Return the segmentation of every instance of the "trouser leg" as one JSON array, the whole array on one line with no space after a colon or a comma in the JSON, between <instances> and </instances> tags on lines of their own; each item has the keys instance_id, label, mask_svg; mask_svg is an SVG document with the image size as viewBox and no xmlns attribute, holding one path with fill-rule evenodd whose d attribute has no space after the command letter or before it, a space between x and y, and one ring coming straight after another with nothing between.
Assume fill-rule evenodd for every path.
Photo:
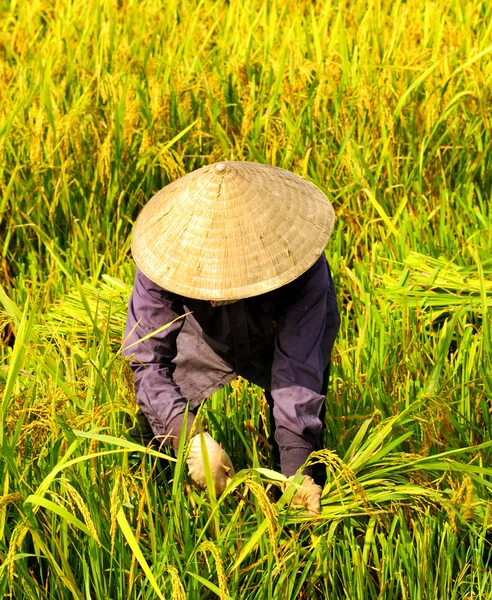
<instances>
[{"instance_id":1,"label":"trouser leg","mask_svg":"<svg viewBox=\"0 0 492 600\"><path fill-rule=\"evenodd\" d=\"M273 398L270 391L265 390L265 397L269 406L270 420L270 430L268 440L272 448L272 468L278 471L280 470L280 454L279 447L275 439L275 432L276 428L273 413ZM322 426L320 435L315 445L314 450L321 450L324 446L324 435L326 428L325 418L326 412L326 401L323 402L319 416ZM312 466L313 478L317 484L323 487L326 481L326 468L322 463L317 463ZM324 372L322 388L320 394L326 397L328 387L330 368L329 363Z\"/></svg>"},{"instance_id":2,"label":"trouser leg","mask_svg":"<svg viewBox=\"0 0 492 600\"><path fill-rule=\"evenodd\" d=\"M320 450L324 448L324 442L326 427L326 397L328 388L330 369L330 363L329 363L323 374L323 385L320 393L325 397L325 399L322 405L319 417L321 422L322 426L315 450ZM327 478L326 467L323 463L318 462L312 465L313 473L313 478L316 483L322 487L324 487Z\"/></svg>"},{"instance_id":3,"label":"trouser leg","mask_svg":"<svg viewBox=\"0 0 492 600\"><path fill-rule=\"evenodd\" d=\"M273 398L270 391L264 390L265 397L269 407L269 432L268 441L272 449L271 452L271 468L277 471L280 471L280 453L278 444L275 439L275 434L276 428L275 421L273 417Z\"/></svg>"},{"instance_id":4,"label":"trouser leg","mask_svg":"<svg viewBox=\"0 0 492 600\"><path fill-rule=\"evenodd\" d=\"M129 432L130 437L138 444L160 451L161 450L165 453L172 452L172 447L163 447L155 437L149 422L144 413L138 408L136 415L136 421L134 426ZM156 470L155 475L160 476L167 480L169 476L169 461L159 457L156 463ZM134 451L129 454L129 463L135 467L140 465L144 455L138 451ZM156 460L154 457L147 455L147 460L152 463Z\"/></svg>"},{"instance_id":5,"label":"trouser leg","mask_svg":"<svg viewBox=\"0 0 492 600\"><path fill-rule=\"evenodd\" d=\"M154 435L150 425L146 417L142 411L138 410L136 414L136 422L133 428L129 432L129 434L135 442L143 446L147 446L154 440Z\"/></svg>"}]
</instances>

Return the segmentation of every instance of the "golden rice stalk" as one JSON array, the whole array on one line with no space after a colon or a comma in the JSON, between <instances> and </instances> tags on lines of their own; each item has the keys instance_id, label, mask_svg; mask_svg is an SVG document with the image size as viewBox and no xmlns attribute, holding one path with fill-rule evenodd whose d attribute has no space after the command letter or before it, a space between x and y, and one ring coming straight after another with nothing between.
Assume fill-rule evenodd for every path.
<instances>
[{"instance_id":1,"label":"golden rice stalk","mask_svg":"<svg viewBox=\"0 0 492 600\"><path fill-rule=\"evenodd\" d=\"M448 482L453 491L453 495L451 499L451 505L455 505L456 511L451 508L445 507L448 514L448 520L452 530L455 534L458 530L456 515L464 505L465 511L463 515L465 519L469 519L473 518L473 512L472 508L474 487L472 482L469 476L464 476L463 480L456 480L453 478L449 478Z\"/></svg>"},{"instance_id":2,"label":"golden rice stalk","mask_svg":"<svg viewBox=\"0 0 492 600\"><path fill-rule=\"evenodd\" d=\"M329 449L322 449L311 454L309 460L308 464L319 462L327 466L332 476L342 502L343 500L343 492L339 481L343 479L347 482L354 497L354 499L358 497L369 512L370 504L364 489L358 481L354 473L342 459L333 451Z\"/></svg>"},{"instance_id":3,"label":"golden rice stalk","mask_svg":"<svg viewBox=\"0 0 492 600\"><path fill-rule=\"evenodd\" d=\"M141 114L140 109L140 104L138 99L134 93L129 92L126 102L126 108L123 125L125 145L130 147L134 135L138 128Z\"/></svg>"},{"instance_id":4,"label":"golden rice stalk","mask_svg":"<svg viewBox=\"0 0 492 600\"><path fill-rule=\"evenodd\" d=\"M266 431L270 432L270 426L268 422L267 413L269 407L266 399L264 394L263 392L260 396L260 416L262 423L263 429L266 433Z\"/></svg>"},{"instance_id":5,"label":"golden rice stalk","mask_svg":"<svg viewBox=\"0 0 492 600\"><path fill-rule=\"evenodd\" d=\"M464 478L464 482L466 494L464 500L464 505L466 509L464 513L464 517L467 521L473 519L474 513L473 507L474 501L474 491L475 491L473 483L470 477L467 474Z\"/></svg>"},{"instance_id":6,"label":"golden rice stalk","mask_svg":"<svg viewBox=\"0 0 492 600\"><path fill-rule=\"evenodd\" d=\"M91 534L93 538L100 547L102 547L97 531L93 522L89 511L87 507L79 493L75 488L64 479L63 482L65 488L71 498L78 508L80 512L83 517L85 523Z\"/></svg>"},{"instance_id":7,"label":"golden rice stalk","mask_svg":"<svg viewBox=\"0 0 492 600\"><path fill-rule=\"evenodd\" d=\"M90 471L93 484L97 485L99 479L98 477L97 466L98 464L97 457L94 456L90 461ZM91 439L89 443L88 454L96 454L98 448L99 442L95 439Z\"/></svg>"},{"instance_id":8,"label":"golden rice stalk","mask_svg":"<svg viewBox=\"0 0 492 600\"><path fill-rule=\"evenodd\" d=\"M15 555L21 550L24 539L29 530L29 527L25 525L24 521L22 521L17 524L12 533L7 554L4 561L8 564L8 574L10 586L12 587L14 577Z\"/></svg>"},{"instance_id":9,"label":"golden rice stalk","mask_svg":"<svg viewBox=\"0 0 492 600\"><path fill-rule=\"evenodd\" d=\"M106 136L105 139L100 148L99 155L99 162L98 166L99 176L100 181L104 184L109 180L111 172L111 160L113 144L113 132L111 129Z\"/></svg>"},{"instance_id":10,"label":"golden rice stalk","mask_svg":"<svg viewBox=\"0 0 492 600\"><path fill-rule=\"evenodd\" d=\"M269 500L264 488L261 485L254 481L248 481L247 484L264 514L267 521L268 532L274 556L278 566L280 563L280 557L277 539L279 530L277 515L273 504Z\"/></svg>"},{"instance_id":11,"label":"golden rice stalk","mask_svg":"<svg viewBox=\"0 0 492 600\"><path fill-rule=\"evenodd\" d=\"M114 546L117 527L117 514L119 506L118 498L120 485L121 481L121 469L115 473L115 482L112 491L110 499L110 532L111 548L111 552L113 552Z\"/></svg>"},{"instance_id":12,"label":"golden rice stalk","mask_svg":"<svg viewBox=\"0 0 492 600\"><path fill-rule=\"evenodd\" d=\"M200 545L199 550L204 554L207 564L210 570L210 564L206 552L210 552L213 556L215 561L220 593L220 600L227 600L228 594L227 584L227 580L225 574L223 563L221 557L220 552L216 546L210 541L205 541Z\"/></svg>"},{"instance_id":13,"label":"golden rice stalk","mask_svg":"<svg viewBox=\"0 0 492 600\"><path fill-rule=\"evenodd\" d=\"M54 503L60 506L64 506L62 505L67 504L71 512L74 516L76 512L76 507L72 500L69 496L64 497L56 492L49 490L48 493Z\"/></svg>"},{"instance_id":14,"label":"golden rice stalk","mask_svg":"<svg viewBox=\"0 0 492 600\"><path fill-rule=\"evenodd\" d=\"M171 577L172 592L171 593L171 600L187 600L186 592L181 582L178 571L175 567L171 565L167 565L166 569L169 573Z\"/></svg>"},{"instance_id":15,"label":"golden rice stalk","mask_svg":"<svg viewBox=\"0 0 492 600\"><path fill-rule=\"evenodd\" d=\"M39 110L35 118L35 123L33 127L31 139L32 140L29 151L31 164L34 171L37 169L42 158L42 142L44 138L45 120L45 113Z\"/></svg>"},{"instance_id":16,"label":"golden rice stalk","mask_svg":"<svg viewBox=\"0 0 492 600\"><path fill-rule=\"evenodd\" d=\"M20 494L17 492L13 492L15 493L12 493L0 496L0 510L1 510L6 506L11 503L24 500L24 497Z\"/></svg>"}]
</instances>

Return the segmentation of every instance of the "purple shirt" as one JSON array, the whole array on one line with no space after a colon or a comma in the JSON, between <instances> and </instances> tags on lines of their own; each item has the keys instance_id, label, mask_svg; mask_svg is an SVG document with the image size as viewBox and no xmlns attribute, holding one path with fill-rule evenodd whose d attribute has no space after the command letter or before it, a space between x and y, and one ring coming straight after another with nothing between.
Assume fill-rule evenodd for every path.
<instances>
[{"instance_id":1,"label":"purple shirt","mask_svg":"<svg viewBox=\"0 0 492 600\"><path fill-rule=\"evenodd\" d=\"M339 326L339 316L334 287L326 259L323 254L314 265L294 281L276 290L227 305L214 307L207 301L185 298L159 287L137 269L134 288L129 303L123 354L130 357L134 375L137 403L147 418L155 435L176 439L180 433L187 404L193 409L205 398L239 375L271 392L276 429L275 438L279 446L282 472L287 476L295 473L312 451L318 447L322 426L319 416L325 398L322 394L323 378ZM192 313L178 320L165 330L127 349L130 344L188 312ZM187 427L191 427L195 416L189 412Z\"/></svg>"}]
</instances>

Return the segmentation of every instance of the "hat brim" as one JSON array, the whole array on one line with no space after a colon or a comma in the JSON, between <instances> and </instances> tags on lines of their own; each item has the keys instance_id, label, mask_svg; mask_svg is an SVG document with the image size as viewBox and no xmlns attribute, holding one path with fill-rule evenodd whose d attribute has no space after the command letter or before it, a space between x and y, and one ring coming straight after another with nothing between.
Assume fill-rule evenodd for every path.
<instances>
[{"instance_id":1,"label":"hat brim","mask_svg":"<svg viewBox=\"0 0 492 600\"><path fill-rule=\"evenodd\" d=\"M334 225L334 210L326 195L314 184L286 170L257 163L231 161L213 164L197 170L171 183L155 195L142 210L136 222L132 236L132 254L137 265L147 277L163 288L185 297L208 300L235 300L262 294L285 285L306 271L324 251Z\"/></svg>"}]
</instances>

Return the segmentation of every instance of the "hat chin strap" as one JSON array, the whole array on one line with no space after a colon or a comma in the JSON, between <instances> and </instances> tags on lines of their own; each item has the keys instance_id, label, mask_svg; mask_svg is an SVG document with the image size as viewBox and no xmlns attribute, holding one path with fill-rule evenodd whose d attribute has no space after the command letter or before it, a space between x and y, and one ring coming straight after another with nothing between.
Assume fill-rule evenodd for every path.
<instances>
[{"instance_id":1,"label":"hat chin strap","mask_svg":"<svg viewBox=\"0 0 492 600\"><path fill-rule=\"evenodd\" d=\"M239 300L211 300L210 302L213 307L222 306L232 304L238 301Z\"/></svg>"}]
</instances>

